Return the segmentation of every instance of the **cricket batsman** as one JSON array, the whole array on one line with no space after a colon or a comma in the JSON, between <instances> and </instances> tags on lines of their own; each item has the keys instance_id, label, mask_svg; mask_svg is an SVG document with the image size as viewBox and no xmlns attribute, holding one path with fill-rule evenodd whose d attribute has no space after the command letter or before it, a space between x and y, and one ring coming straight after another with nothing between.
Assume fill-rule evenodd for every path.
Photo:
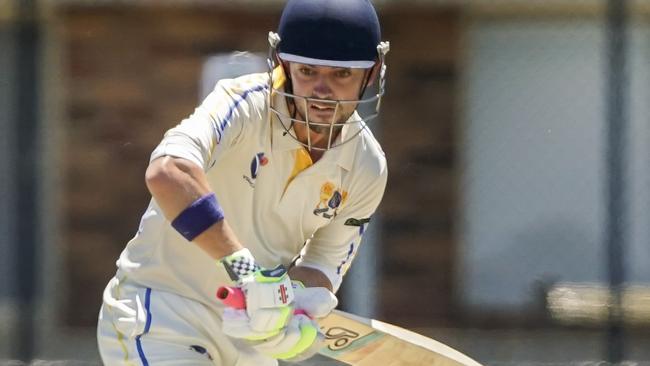
<instances>
[{"instance_id":1,"label":"cricket batsman","mask_svg":"<svg viewBox=\"0 0 650 366\"><path fill-rule=\"evenodd\" d=\"M384 152L365 123L377 116L385 82L387 42L381 42L379 21L370 0L288 0L281 15L278 30L269 34L269 72L219 81L211 93L189 117L167 132L152 154L144 179L153 198L141 219L139 229L117 260L117 271L104 290L97 331L100 356L106 365L231 365L250 366L277 365L279 361L299 361L310 357L319 349L323 337L315 320L325 316L337 306L336 292L359 247L363 233L382 198L388 176ZM228 308L214 295L221 286L238 287L244 295L245 308ZM363 97L369 87L379 90L370 97ZM361 105L370 112L366 115L356 110Z\"/></svg>"}]
</instances>

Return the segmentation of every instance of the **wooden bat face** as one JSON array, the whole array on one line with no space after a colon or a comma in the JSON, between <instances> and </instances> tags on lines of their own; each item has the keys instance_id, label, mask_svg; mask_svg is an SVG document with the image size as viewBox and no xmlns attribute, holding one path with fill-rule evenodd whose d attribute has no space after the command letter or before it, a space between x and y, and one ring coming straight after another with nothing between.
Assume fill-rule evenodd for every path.
<instances>
[{"instance_id":1,"label":"wooden bat face","mask_svg":"<svg viewBox=\"0 0 650 366\"><path fill-rule=\"evenodd\" d=\"M335 310L333 313L320 321L321 329L326 338L326 345L317 356L301 364L308 365L323 365L327 366L342 365L369 366L383 365L394 366L420 366L424 365L445 366L482 366L467 356L441 343L410 331L382 322Z\"/></svg>"}]
</instances>

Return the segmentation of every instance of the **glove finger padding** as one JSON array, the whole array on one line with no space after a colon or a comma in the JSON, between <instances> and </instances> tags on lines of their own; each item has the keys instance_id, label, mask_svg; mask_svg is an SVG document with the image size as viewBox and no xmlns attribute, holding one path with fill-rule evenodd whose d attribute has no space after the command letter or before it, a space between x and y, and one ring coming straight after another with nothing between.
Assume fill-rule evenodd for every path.
<instances>
[{"instance_id":1,"label":"glove finger padding","mask_svg":"<svg viewBox=\"0 0 650 366\"><path fill-rule=\"evenodd\" d=\"M326 288L322 287L303 287L301 283L293 280L294 293L295 299L294 308L305 311L310 316L313 318L321 318L327 316L338 304L338 300L334 294Z\"/></svg>"},{"instance_id":2,"label":"glove finger padding","mask_svg":"<svg viewBox=\"0 0 650 366\"><path fill-rule=\"evenodd\" d=\"M283 361L294 363L295 362L300 362L308 359L315 355L319 350L325 346L325 336L320 330L319 324L310 319L309 320L316 329L316 337L312 344L306 347L303 347L303 350L299 353L289 357L284 358Z\"/></svg>"},{"instance_id":3,"label":"glove finger padding","mask_svg":"<svg viewBox=\"0 0 650 366\"><path fill-rule=\"evenodd\" d=\"M246 310L242 309L224 308L222 328L223 333L230 337L249 340L253 341L258 340L263 340L271 338L279 334L281 330L281 328L270 331L259 331L251 327L251 320Z\"/></svg>"},{"instance_id":4,"label":"glove finger padding","mask_svg":"<svg viewBox=\"0 0 650 366\"><path fill-rule=\"evenodd\" d=\"M282 353L290 350L300 339L300 333L299 322L294 319L292 319L289 323L284 331L273 337L255 344L254 347L257 351L267 355L273 355L280 352Z\"/></svg>"},{"instance_id":5,"label":"glove finger padding","mask_svg":"<svg viewBox=\"0 0 650 366\"><path fill-rule=\"evenodd\" d=\"M289 277L285 274L280 277L272 277L264 276L265 271L260 271L249 277L242 280L241 288L246 295L246 306L252 329L258 332L272 332L277 331L285 326L289 320L293 310L294 294Z\"/></svg>"},{"instance_id":6,"label":"glove finger padding","mask_svg":"<svg viewBox=\"0 0 650 366\"><path fill-rule=\"evenodd\" d=\"M277 359L286 360L293 360L298 358L305 359L310 357L317 352L324 338L320 331L317 323L305 315L299 314L293 317L283 332L268 340L252 346L261 353L265 354Z\"/></svg>"},{"instance_id":7,"label":"glove finger padding","mask_svg":"<svg viewBox=\"0 0 650 366\"><path fill-rule=\"evenodd\" d=\"M254 311L248 311L250 329L251 328L254 332L265 333L277 332L284 328L290 317L293 309L289 305L281 308L276 308L258 309Z\"/></svg>"}]
</instances>

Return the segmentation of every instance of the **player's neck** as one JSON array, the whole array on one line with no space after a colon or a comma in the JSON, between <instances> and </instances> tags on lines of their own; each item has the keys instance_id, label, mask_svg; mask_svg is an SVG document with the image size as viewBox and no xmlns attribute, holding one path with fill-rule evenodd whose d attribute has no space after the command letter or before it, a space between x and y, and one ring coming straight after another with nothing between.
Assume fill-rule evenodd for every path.
<instances>
[{"instance_id":1,"label":"player's neck","mask_svg":"<svg viewBox=\"0 0 650 366\"><path fill-rule=\"evenodd\" d=\"M312 147L311 149L307 149L314 164L321 159L325 152L325 150L320 149L327 149L329 140L330 140L329 133L319 133L309 129L305 125L299 124L294 124L293 128L297 138L303 145ZM334 130L331 140L335 141L340 131Z\"/></svg>"},{"instance_id":2,"label":"player's neck","mask_svg":"<svg viewBox=\"0 0 650 366\"><path fill-rule=\"evenodd\" d=\"M313 150L313 149L310 151L308 151L312 161L314 163L321 159L325 152L326 151L318 150Z\"/></svg>"}]
</instances>

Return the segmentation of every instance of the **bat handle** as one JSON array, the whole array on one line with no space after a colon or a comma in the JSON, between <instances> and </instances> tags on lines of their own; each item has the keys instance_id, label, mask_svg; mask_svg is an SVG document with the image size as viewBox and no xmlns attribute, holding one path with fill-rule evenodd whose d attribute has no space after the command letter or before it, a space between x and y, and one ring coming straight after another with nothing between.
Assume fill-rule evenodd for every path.
<instances>
[{"instance_id":1,"label":"bat handle","mask_svg":"<svg viewBox=\"0 0 650 366\"><path fill-rule=\"evenodd\" d=\"M219 300L225 305L232 308L239 309L246 309L245 295L241 289L237 287L223 286L218 288L216 295ZM301 309L295 309L294 312L295 316L300 314L305 315L311 318L307 312Z\"/></svg>"},{"instance_id":2,"label":"bat handle","mask_svg":"<svg viewBox=\"0 0 650 366\"><path fill-rule=\"evenodd\" d=\"M219 300L225 305L232 308L239 309L245 309L246 307L245 296L243 292L240 288L227 286L223 286L218 288L216 295Z\"/></svg>"}]
</instances>

